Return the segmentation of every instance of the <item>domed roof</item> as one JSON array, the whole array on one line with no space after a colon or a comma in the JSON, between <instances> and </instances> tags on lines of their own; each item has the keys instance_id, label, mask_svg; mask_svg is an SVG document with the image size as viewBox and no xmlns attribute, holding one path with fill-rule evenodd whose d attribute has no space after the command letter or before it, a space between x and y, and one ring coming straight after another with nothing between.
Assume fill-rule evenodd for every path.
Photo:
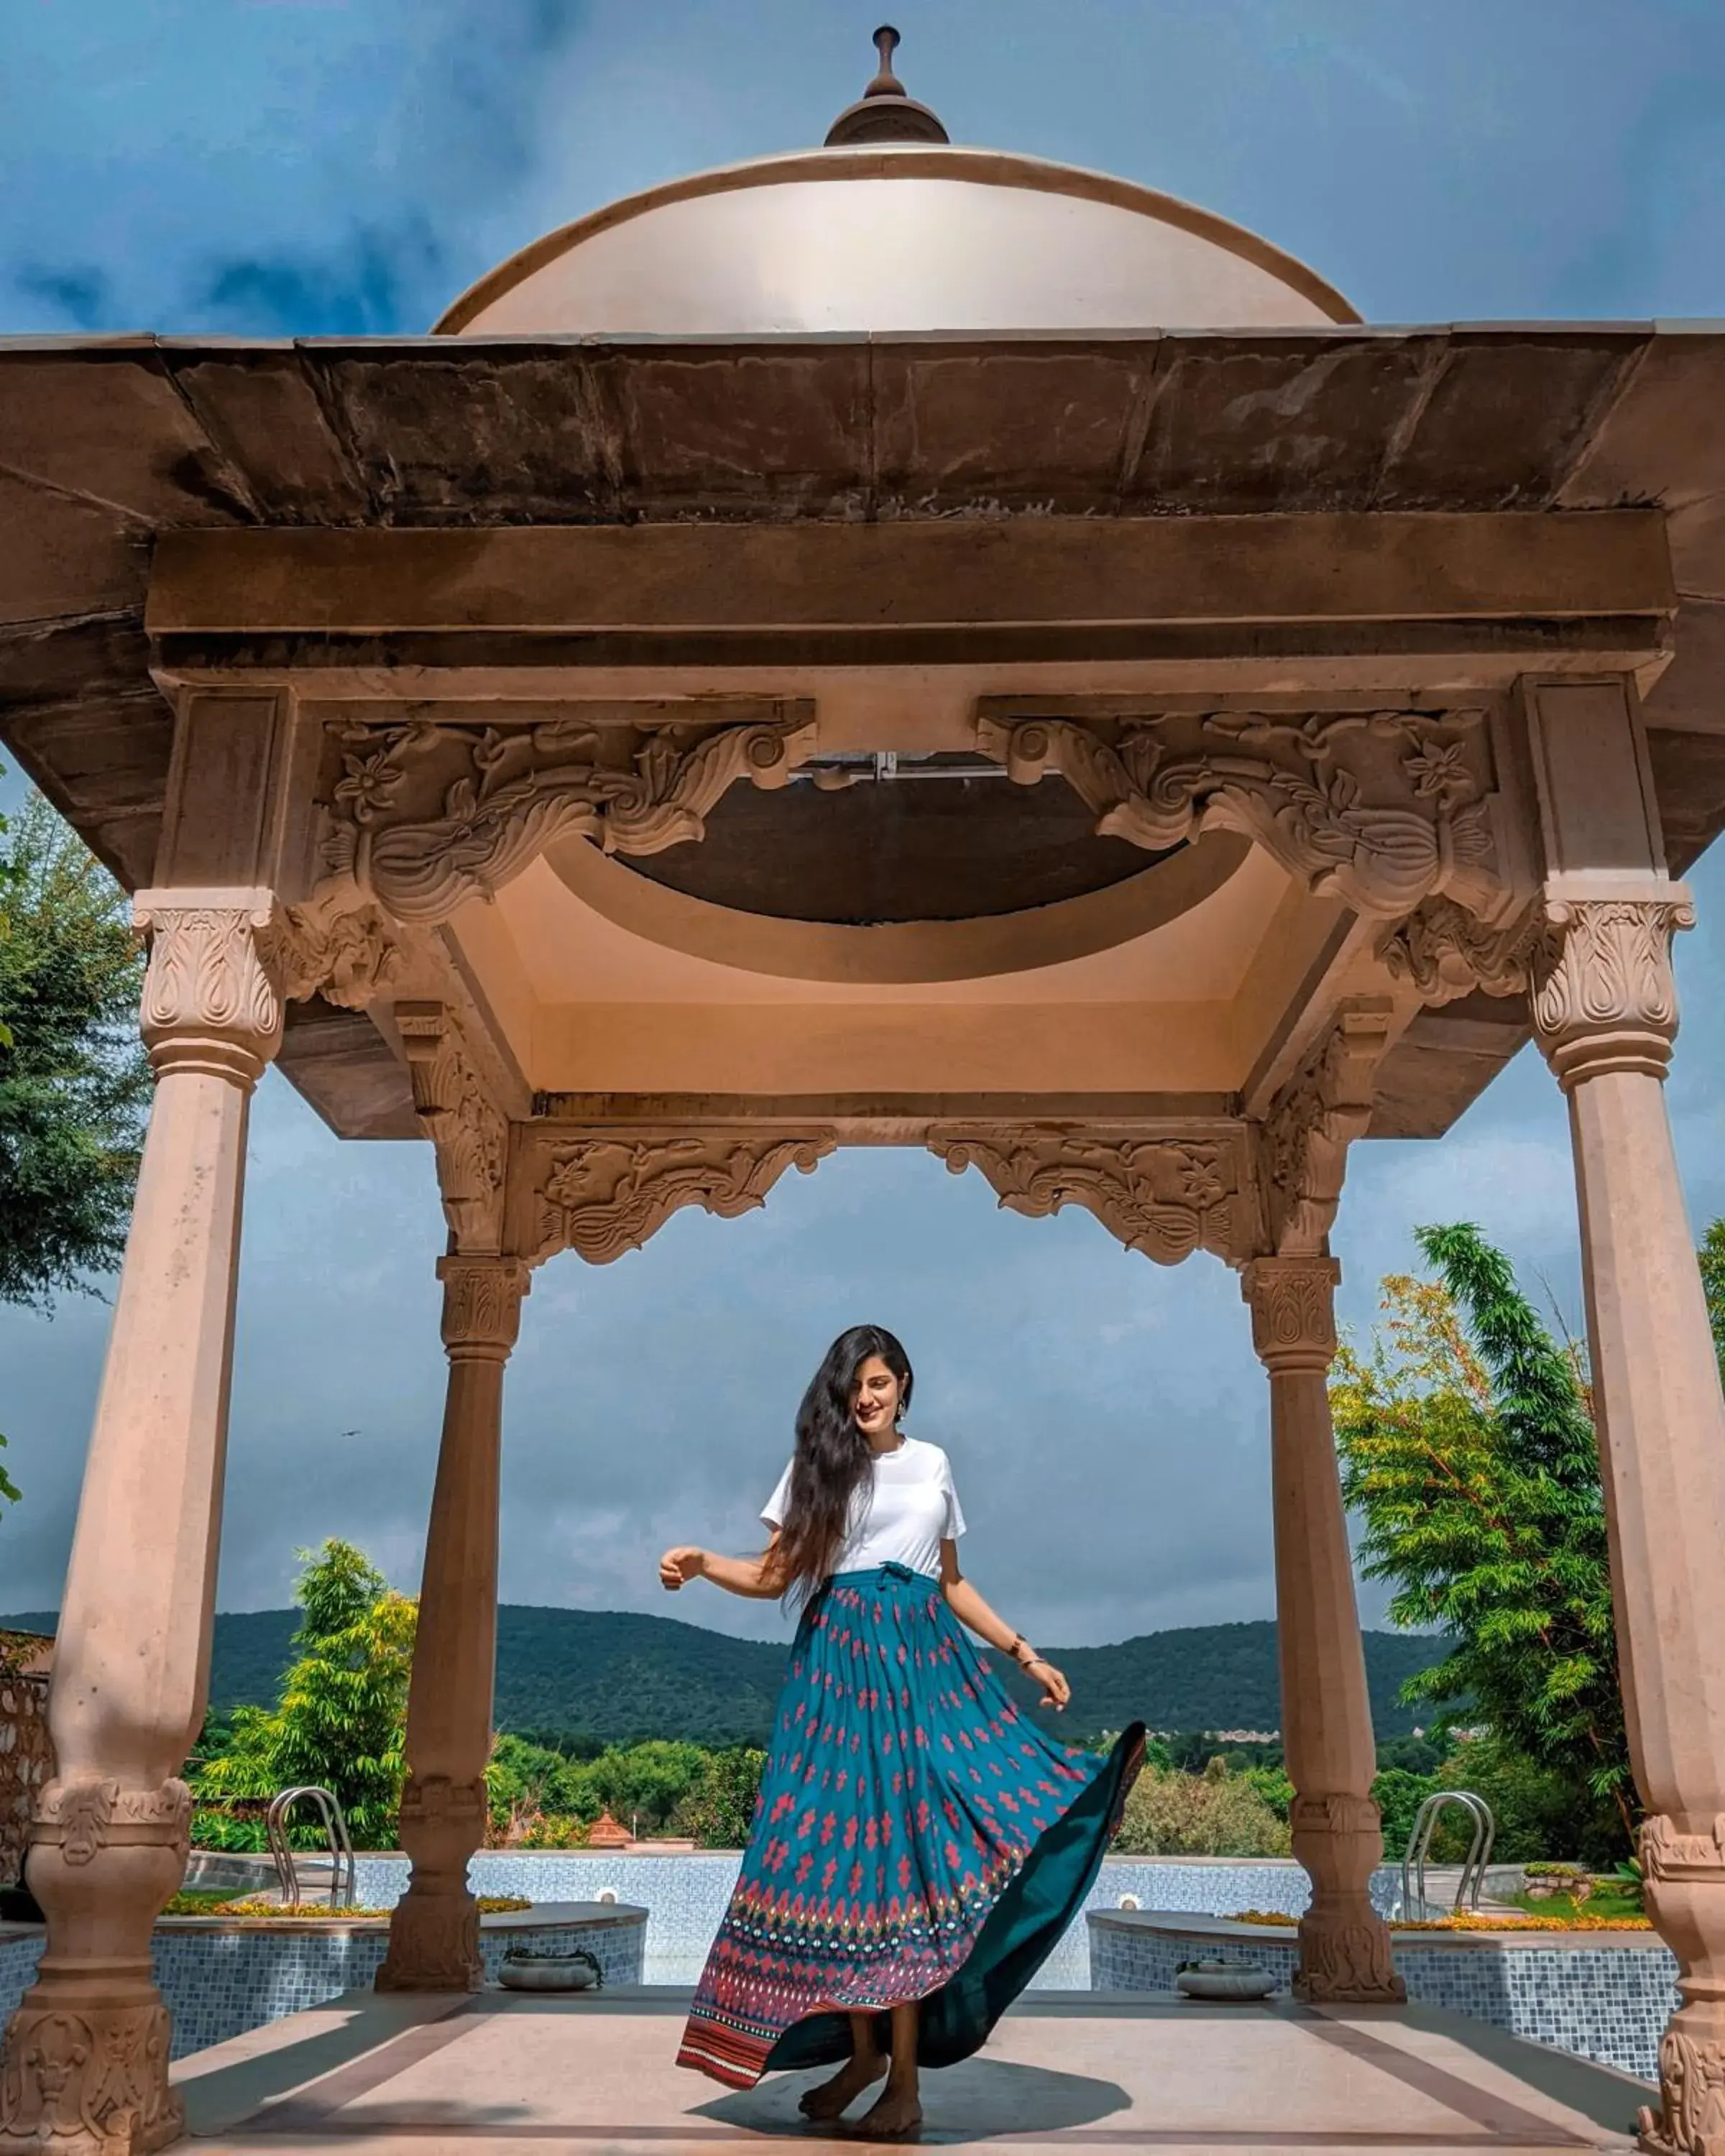
<instances>
[{"instance_id":1,"label":"domed roof","mask_svg":"<svg viewBox=\"0 0 1725 2156\"><path fill-rule=\"evenodd\" d=\"M896 33L881 31L881 69L860 101L839 117L822 150L765 158L675 181L624 199L550 234L499 265L455 302L435 327L448 334L726 336L849 332L1096 331L1143 329L1295 327L1359 320L1344 299L1309 269L1252 234L1178 199L1117 178L1009 153L949 146L937 117L906 95L889 64Z\"/></svg>"}]
</instances>

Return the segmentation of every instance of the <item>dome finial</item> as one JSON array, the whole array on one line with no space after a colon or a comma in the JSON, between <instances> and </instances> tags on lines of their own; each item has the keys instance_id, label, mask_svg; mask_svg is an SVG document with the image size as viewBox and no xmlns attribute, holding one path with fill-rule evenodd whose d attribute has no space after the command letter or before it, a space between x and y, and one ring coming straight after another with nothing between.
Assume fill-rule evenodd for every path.
<instances>
[{"instance_id":1,"label":"dome finial","mask_svg":"<svg viewBox=\"0 0 1725 2156\"><path fill-rule=\"evenodd\" d=\"M893 57L901 40L897 28L885 24L874 32L873 41L879 56L879 69L860 100L840 114L825 136L825 146L847 146L891 141L947 143L950 139L942 122L929 108L908 96L892 68Z\"/></svg>"},{"instance_id":2,"label":"dome finial","mask_svg":"<svg viewBox=\"0 0 1725 2156\"><path fill-rule=\"evenodd\" d=\"M901 33L892 25L883 25L874 31L872 41L879 56L879 70L863 94L869 98L889 95L901 97L905 95L904 86L891 69L893 55L901 41Z\"/></svg>"}]
</instances>

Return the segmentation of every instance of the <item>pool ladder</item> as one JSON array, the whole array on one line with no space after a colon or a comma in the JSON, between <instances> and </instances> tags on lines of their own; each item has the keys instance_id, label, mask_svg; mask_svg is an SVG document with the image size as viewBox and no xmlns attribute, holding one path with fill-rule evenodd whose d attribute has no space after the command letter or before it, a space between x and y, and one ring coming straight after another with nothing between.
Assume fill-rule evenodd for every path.
<instances>
[{"instance_id":1,"label":"pool ladder","mask_svg":"<svg viewBox=\"0 0 1725 2156\"><path fill-rule=\"evenodd\" d=\"M1436 1823L1445 1805L1459 1805L1473 1823L1468 1855L1462 1866L1450 1913L1477 1909L1495 1836L1495 1821L1489 1804L1476 1792L1444 1789L1435 1792L1423 1800L1416 1815L1402 1863L1400 1913L1404 1920L1420 1921L1444 1912L1428 1903L1425 1892L1425 1867Z\"/></svg>"},{"instance_id":2,"label":"pool ladder","mask_svg":"<svg viewBox=\"0 0 1725 2156\"><path fill-rule=\"evenodd\" d=\"M311 1801L319 1814L329 1851L330 1875L329 1906L333 1910L353 1906L357 1896L357 1873L353 1851L341 1806L331 1790L316 1785L300 1785L281 1791L271 1800L266 1817L266 1837L269 1852L275 1862L285 1906L294 1909L301 1906L303 1899L300 1876L288 1836L287 1817L293 1806L304 1799Z\"/></svg>"}]
</instances>

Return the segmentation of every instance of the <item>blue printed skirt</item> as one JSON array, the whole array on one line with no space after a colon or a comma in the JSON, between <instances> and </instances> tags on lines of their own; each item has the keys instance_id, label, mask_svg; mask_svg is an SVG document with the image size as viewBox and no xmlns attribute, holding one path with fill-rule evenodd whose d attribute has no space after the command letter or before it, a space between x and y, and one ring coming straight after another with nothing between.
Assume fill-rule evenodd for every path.
<instances>
[{"instance_id":1,"label":"blue printed skirt","mask_svg":"<svg viewBox=\"0 0 1725 2156\"><path fill-rule=\"evenodd\" d=\"M764 2071L841 2061L851 2054L849 2015L920 1999L918 2060L936 2067L969 2056L1039 1968L1086 1900L1142 1757L1143 1728L1134 1724L1105 1757L1058 1744L1010 1698L932 1578L890 1564L833 1577L811 1602L798 1627L740 1878L705 1967L677 2059L732 2087L752 2087Z\"/></svg>"}]
</instances>

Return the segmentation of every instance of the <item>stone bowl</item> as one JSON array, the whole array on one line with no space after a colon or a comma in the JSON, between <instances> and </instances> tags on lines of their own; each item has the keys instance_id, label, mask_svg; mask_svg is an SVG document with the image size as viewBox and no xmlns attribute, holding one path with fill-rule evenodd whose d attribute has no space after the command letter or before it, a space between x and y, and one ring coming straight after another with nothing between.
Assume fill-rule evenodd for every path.
<instances>
[{"instance_id":1,"label":"stone bowl","mask_svg":"<svg viewBox=\"0 0 1725 2156\"><path fill-rule=\"evenodd\" d=\"M567 1952L546 1953L512 1952L506 1954L499 1967L499 1980L504 1987L516 1991L567 1993L600 1988L603 1981L598 1961L588 1950L578 1948Z\"/></svg>"},{"instance_id":2,"label":"stone bowl","mask_svg":"<svg viewBox=\"0 0 1725 2156\"><path fill-rule=\"evenodd\" d=\"M1210 2000L1254 2001L1266 1998L1276 1988L1276 1978L1271 1972L1258 1968L1234 1964L1202 1964L1177 1970L1175 1979L1178 1990L1186 1997Z\"/></svg>"}]
</instances>

